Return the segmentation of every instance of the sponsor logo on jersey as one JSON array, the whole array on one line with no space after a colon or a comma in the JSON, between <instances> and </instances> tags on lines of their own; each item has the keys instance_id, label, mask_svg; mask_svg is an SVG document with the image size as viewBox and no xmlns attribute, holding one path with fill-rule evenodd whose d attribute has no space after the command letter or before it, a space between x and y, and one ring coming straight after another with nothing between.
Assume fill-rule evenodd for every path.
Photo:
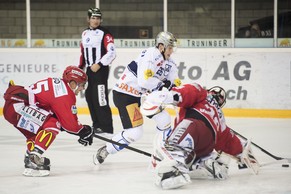
<instances>
[{"instance_id":1,"label":"sponsor logo on jersey","mask_svg":"<svg viewBox=\"0 0 291 194\"><path fill-rule=\"evenodd\" d=\"M34 132L34 125L32 124L28 125L30 126L30 131L33 132Z\"/></svg>"},{"instance_id":2,"label":"sponsor logo on jersey","mask_svg":"<svg viewBox=\"0 0 291 194\"><path fill-rule=\"evenodd\" d=\"M21 128L35 134L37 134L37 132L40 127L40 126L31 121L30 120L23 116L21 116L17 125L17 127Z\"/></svg>"},{"instance_id":3,"label":"sponsor logo on jersey","mask_svg":"<svg viewBox=\"0 0 291 194\"><path fill-rule=\"evenodd\" d=\"M73 114L77 114L77 109L76 105L72 105L71 109L72 113Z\"/></svg>"},{"instance_id":4,"label":"sponsor logo on jersey","mask_svg":"<svg viewBox=\"0 0 291 194\"><path fill-rule=\"evenodd\" d=\"M151 69L148 69L144 71L144 79L146 80L151 77L153 77L154 73Z\"/></svg>"},{"instance_id":5,"label":"sponsor logo on jersey","mask_svg":"<svg viewBox=\"0 0 291 194\"><path fill-rule=\"evenodd\" d=\"M26 143L27 145L27 149L28 147L29 151L32 151L34 148L34 142L30 140L29 139Z\"/></svg>"},{"instance_id":6,"label":"sponsor logo on jersey","mask_svg":"<svg viewBox=\"0 0 291 194\"><path fill-rule=\"evenodd\" d=\"M164 75L166 76L170 73L172 66L168 64L166 64L165 67L165 71Z\"/></svg>"},{"instance_id":7,"label":"sponsor logo on jersey","mask_svg":"<svg viewBox=\"0 0 291 194\"><path fill-rule=\"evenodd\" d=\"M133 122L139 121L138 120L142 119L142 116L139 110L139 109L136 108L134 109Z\"/></svg>"},{"instance_id":8,"label":"sponsor logo on jersey","mask_svg":"<svg viewBox=\"0 0 291 194\"><path fill-rule=\"evenodd\" d=\"M48 147L52 141L54 136L52 132L48 132L44 130L43 130L39 132L37 136L40 136L39 141L39 142L43 142L45 139L46 139L46 142L45 146ZM47 140L46 138L48 137L48 138Z\"/></svg>"},{"instance_id":9,"label":"sponsor logo on jersey","mask_svg":"<svg viewBox=\"0 0 291 194\"><path fill-rule=\"evenodd\" d=\"M135 95L139 95L140 93L140 92L131 86L126 85L128 84L122 83L119 85L118 86L119 88L129 93L131 93Z\"/></svg>"},{"instance_id":10,"label":"sponsor logo on jersey","mask_svg":"<svg viewBox=\"0 0 291 194\"><path fill-rule=\"evenodd\" d=\"M143 123L143 117L141 113L140 112L138 105L138 103L134 103L134 104L127 105L126 108L131 121L132 127L136 127L142 125Z\"/></svg>"},{"instance_id":11,"label":"sponsor logo on jersey","mask_svg":"<svg viewBox=\"0 0 291 194\"><path fill-rule=\"evenodd\" d=\"M53 82L56 84L59 84L60 82L60 78L53 78Z\"/></svg>"},{"instance_id":12,"label":"sponsor logo on jersey","mask_svg":"<svg viewBox=\"0 0 291 194\"><path fill-rule=\"evenodd\" d=\"M165 70L163 67L161 67L157 70L156 74L160 76L162 76L164 74Z\"/></svg>"},{"instance_id":13,"label":"sponsor logo on jersey","mask_svg":"<svg viewBox=\"0 0 291 194\"><path fill-rule=\"evenodd\" d=\"M53 83L53 87L54 95L56 98L59 97L63 96L68 95L68 92L64 82L62 81L59 82L55 81Z\"/></svg>"},{"instance_id":14,"label":"sponsor logo on jersey","mask_svg":"<svg viewBox=\"0 0 291 194\"><path fill-rule=\"evenodd\" d=\"M28 124L27 120L23 117L21 117L19 126L22 128L26 128Z\"/></svg>"},{"instance_id":15,"label":"sponsor logo on jersey","mask_svg":"<svg viewBox=\"0 0 291 194\"><path fill-rule=\"evenodd\" d=\"M46 114L45 114L39 111L41 110L37 108L36 109L29 106L25 106L21 109L20 114L24 116L25 116L25 117L30 119L37 124L41 126L47 117L48 113Z\"/></svg>"}]
</instances>

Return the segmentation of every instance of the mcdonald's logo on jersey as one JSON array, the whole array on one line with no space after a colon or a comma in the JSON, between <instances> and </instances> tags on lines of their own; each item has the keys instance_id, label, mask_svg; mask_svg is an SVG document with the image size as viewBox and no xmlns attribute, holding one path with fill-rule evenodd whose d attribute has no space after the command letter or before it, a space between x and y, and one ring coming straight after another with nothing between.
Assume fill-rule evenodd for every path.
<instances>
[{"instance_id":1,"label":"mcdonald's logo on jersey","mask_svg":"<svg viewBox=\"0 0 291 194\"><path fill-rule=\"evenodd\" d=\"M45 145L45 147L47 147L51 144L54 139L54 134L52 132L44 131L46 130L41 130L37 135L36 139L38 139L40 143L44 143Z\"/></svg>"}]
</instances>

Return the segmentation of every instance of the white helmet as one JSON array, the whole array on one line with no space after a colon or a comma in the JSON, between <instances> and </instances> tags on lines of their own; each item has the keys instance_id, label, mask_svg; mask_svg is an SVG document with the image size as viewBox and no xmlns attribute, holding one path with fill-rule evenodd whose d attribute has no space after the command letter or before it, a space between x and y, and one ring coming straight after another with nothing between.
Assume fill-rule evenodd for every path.
<instances>
[{"instance_id":1,"label":"white helmet","mask_svg":"<svg viewBox=\"0 0 291 194\"><path fill-rule=\"evenodd\" d=\"M177 41L177 40L173 34L169 32L165 31L163 31L159 33L156 37L155 41L155 45L157 48L159 44L163 44L166 49L169 46L176 47Z\"/></svg>"},{"instance_id":2,"label":"white helmet","mask_svg":"<svg viewBox=\"0 0 291 194\"><path fill-rule=\"evenodd\" d=\"M226 101L226 93L224 89L222 87L218 86L215 86L209 89L208 90L208 91L215 99L218 103L220 107L223 107L225 105Z\"/></svg>"}]
</instances>

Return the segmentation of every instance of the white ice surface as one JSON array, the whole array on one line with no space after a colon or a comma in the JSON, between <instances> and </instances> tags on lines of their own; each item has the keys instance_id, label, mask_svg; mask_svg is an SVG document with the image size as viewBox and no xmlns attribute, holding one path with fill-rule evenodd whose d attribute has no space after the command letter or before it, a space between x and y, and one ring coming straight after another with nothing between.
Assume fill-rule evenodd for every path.
<instances>
[{"instance_id":1,"label":"white ice surface","mask_svg":"<svg viewBox=\"0 0 291 194\"><path fill-rule=\"evenodd\" d=\"M105 144L102 140L96 139L91 147L84 147L77 143L77 137L68 134L64 132L60 133L49 149L45 154L51 161L51 171L49 177L24 177L22 174L24 167L25 139L20 132L15 129L0 115L0 122L1 126L0 133L0 194L22 194L26 193L47 194L87 194L91 193L100 194L140 194L144 193L149 194L163 193L204 194L226 194L230 193L235 194L291 194L291 168L285 168L281 167L283 161L277 161L253 147L253 149L260 163L273 163L261 168L258 175L253 175L248 169L238 170L236 163L232 161L230 167L230 178L224 181L210 180L193 180L191 184L180 189L164 191L154 185L153 173L149 169L150 157L128 150L124 150L114 155L109 155L102 165L93 165L93 154L95 154L98 148ZM246 137L251 137L253 141L274 155L287 158L291 158L291 119L269 119L247 118L226 118L228 125ZM152 140L155 131L153 121L145 118L144 134L141 140L131 145L131 146L147 152L151 152ZM118 117L114 115L114 122L115 132L121 130L120 122ZM80 115L79 118L82 123L91 124L89 115Z\"/></svg>"}]
</instances>

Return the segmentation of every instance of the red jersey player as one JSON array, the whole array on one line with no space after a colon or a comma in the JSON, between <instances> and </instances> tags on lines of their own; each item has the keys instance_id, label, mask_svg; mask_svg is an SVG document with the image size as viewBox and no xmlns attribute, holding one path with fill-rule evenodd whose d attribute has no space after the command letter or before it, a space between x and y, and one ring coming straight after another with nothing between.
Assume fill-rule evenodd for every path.
<instances>
[{"instance_id":1,"label":"red jersey player","mask_svg":"<svg viewBox=\"0 0 291 194\"><path fill-rule=\"evenodd\" d=\"M28 87L18 86L11 81L4 95L5 102L3 112L5 119L21 132L26 137L27 147L27 151L25 157L25 170L22 175L29 176L45 176L49 175L50 167L50 159L41 156L49 147L61 129L71 134L79 136L78 142L86 146L87 144L91 145L93 140L93 131L90 126L81 124L78 120L77 116L76 101L75 93L77 95L84 87L87 80L86 74L80 69L74 66L68 66L63 73L63 78L48 78L37 82Z\"/></svg>"},{"instance_id":2,"label":"red jersey player","mask_svg":"<svg viewBox=\"0 0 291 194\"><path fill-rule=\"evenodd\" d=\"M164 189L176 188L189 183L191 178L209 178L226 179L228 176L228 169L227 162L222 160L217 153L223 152L234 157L241 163L252 169L255 174L258 174L259 165L250 148L250 141L245 142L232 133L231 129L226 125L224 115L221 108L226 103L226 94L223 88L216 86L208 90L204 89L198 84L185 84L180 87L174 87L171 91L165 90L154 92L145 97L145 100L142 105L141 112L145 115L150 115L155 114L162 110L166 104L170 104L180 107L179 114L175 120L174 129L165 142L159 136L154 144L155 155L163 160L156 165L157 179L156 184Z\"/></svg>"}]
</instances>

